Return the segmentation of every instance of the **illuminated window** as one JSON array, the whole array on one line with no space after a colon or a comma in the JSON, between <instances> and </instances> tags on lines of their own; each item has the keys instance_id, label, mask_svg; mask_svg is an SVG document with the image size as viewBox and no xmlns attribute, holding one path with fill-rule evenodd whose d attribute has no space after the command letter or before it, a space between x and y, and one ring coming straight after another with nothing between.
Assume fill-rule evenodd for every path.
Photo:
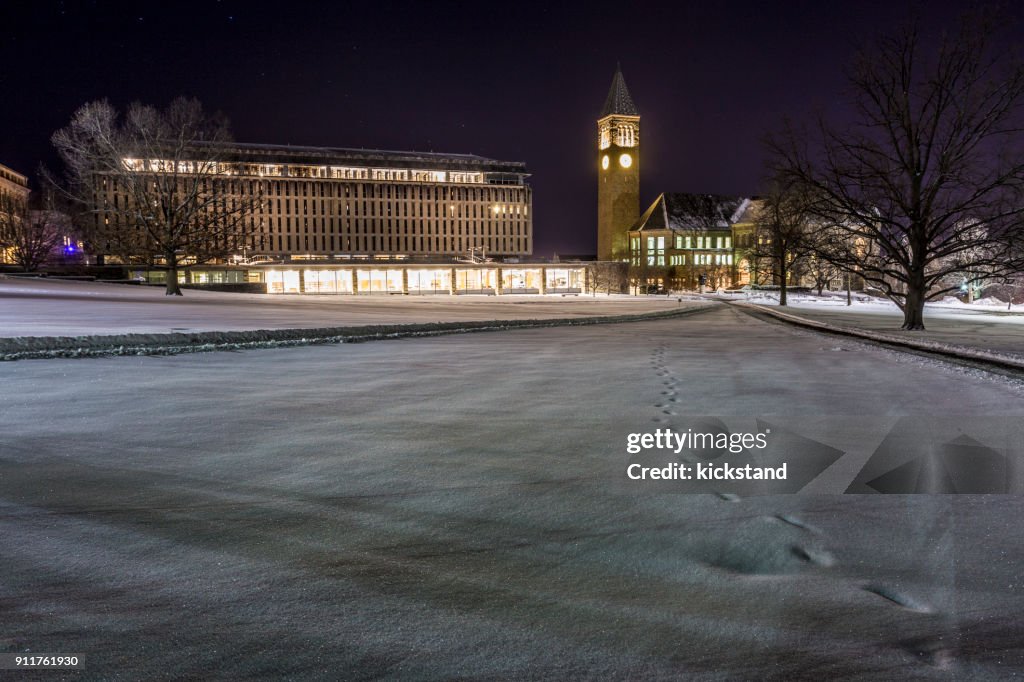
<instances>
[{"instance_id":1,"label":"illuminated window","mask_svg":"<svg viewBox=\"0 0 1024 682\"><path fill-rule=\"evenodd\" d=\"M449 293L451 288L451 270L447 268L439 269L423 270L411 269L407 271L408 285L409 294L422 293Z\"/></svg>"},{"instance_id":2,"label":"illuminated window","mask_svg":"<svg viewBox=\"0 0 1024 682\"><path fill-rule=\"evenodd\" d=\"M385 293L401 293L402 289L402 274L400 270L357 270L358 293L372 293L376 292Z\"/></svg>"},{"instance_id":3,"label":"illuminated window","mask_svg":"<svg viewBox=\"0 0 1024 682\"><path fill-rule=\"evenodd\" d=\"M662 235L658 237L647 237L647 264L650 266L664 266L665 262L665 239Z\"/></svg>"},{"instance_id":4,"label":"illuminated window","mask_svg":"<svg viewBox=\"0 0 1024 682\"><path fill-rule=\"evenodd\" d=\"M502 285L504 290L539 290L541 279L541 269L503 269L502 274Z\"/></svg>"}]
</instances>

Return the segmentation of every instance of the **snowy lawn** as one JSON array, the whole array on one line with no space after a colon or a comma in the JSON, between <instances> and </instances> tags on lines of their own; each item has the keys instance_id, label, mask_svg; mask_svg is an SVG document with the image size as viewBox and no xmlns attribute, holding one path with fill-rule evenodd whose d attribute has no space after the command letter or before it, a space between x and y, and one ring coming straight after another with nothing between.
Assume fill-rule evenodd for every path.
<instances>
[{"instance_id":1,"label":"snowy lawn","mask_svg":"<svg viewBox=\"0 0 1024 682\"><path fill-rule=\"evenodd\" d=\"M713 416L787 424L845 454L820 477L818 492L842 488L891 427L923 417L986 442L1024 416L1021 387L910 356L764 322L724 305L710 312L674 320L235 353L0 364L0 612L4 650L82 653L90 679L242 679L904 679L925 680L1006 679L1024 669L1021 496L801 495L730 500L624 484L626 434Z\"/></svg>"},{"instance_id":2,"label":"snowy lawn","mask_svg":"<svg viewBox=\"0 0 1024 682\"><path fill-rule=\"evenodd\" d=\"M846 306L845 292L832 292L822 298L799 294L788 296L788 305L780 311L817 321L844 327L852 327L941 344L962 346L1016 356L1024 354L1024 306L1014 306L1013 312L1006 312L1004 304L995 305L979 302L968 306L953 298L940 302L927 304L924 312L925 332L905 332L901 330L902 314L892 302L855 294L853 306ZM729 300L744 300L760 305L778 307L777 294L754 292L748 297L731 296Z\"/></svg>"}]
</instances>

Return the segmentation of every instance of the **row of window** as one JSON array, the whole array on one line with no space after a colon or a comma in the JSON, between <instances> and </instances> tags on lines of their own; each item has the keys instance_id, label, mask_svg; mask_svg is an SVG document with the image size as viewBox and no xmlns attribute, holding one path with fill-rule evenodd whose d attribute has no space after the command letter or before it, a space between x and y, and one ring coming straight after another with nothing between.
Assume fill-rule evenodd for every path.
<instances>
[{"instance_id":1,"label":"row of window","mask_svg":"<svg viewBox=\"0 0 1024 682\"><path fill-rule=\"evenodd\" d=\"M146 159L124 158L123 164L129 171L156 173L176 173L180 175L197 174L234 175L268 177L286 177L399 181L474 184L484 183L484 174L480 172L334 166L321 166L290 164L261 164L220 162L207 160L193 161L162 159Z\"/></svg>"},{"instance_id":2,"label":"row of window","mask_svg":"<svg viewBox=\"0 0 1024 682\"><path fill-rule=\"evenodd\" d=\"M394 236L370 235L342 236L309 234L303 235L262 234L249 238L248 249L254 252L288 253L295 251L314 253L332 253L338 251L357 253L399 253L456 255L468 252L471 247L476 248L484 247L487 253L502 254L524 254L530 252L530 239L523 237L458 237L434 235Z\"/></svg>"},{"instance_id":3,"label":"row of window","mask_svg":"<svg viewBox=\"0 0 1024 682\"><path fill-rule=\"evenodd\" d=\"M611 146L613 140L616 145L620 147L636 147L639 143L639 130L638 125L632 122L613 119L600 122L599 129L599 149L606 149Z\"/></svg>"},{"instance_id":4,"label":"row of window","mask_svg":"<svg viewBox=\"0 0 1024 682\"><path fill-rule=\"evenodd\" d=\"M666 238L662 236L648 236L646 239L644 253L641 253L641 237L630 237L631 263L638 267L643 261L649 266L679 266L687 264L687 254L669 254L666 259ZM711 237L696 237L698 247L691 247L691 237L684 237L677 235L674 241L677 248L731 248L731 241L729 237L716 237L713 243ZM694 253L689 256L691 265L733 265L733 257L732 253Z\"/></svg>"},{"instance_id":5,"label":"row of window","mask_svg":"<svg viewBox=\"0 0 1024 682\"><path fill-rule=\"evenodd\" d=\"M529 198L529 187L487 187L475 188L432 186L405 186L382 183L343 183L321 182L237 180L211 179L203 178L194 183L204 193L212 191L229 195L254 196L261 194L268 199L283 197L357 198L368 199L393 199L419 201L468 201L506 203L525 203ZM116 189L114 181L103 178L98 187L108 194Z\"/></svg>"},{"instance_id":6,"label":"row of window","mask_svg":"<svg viewBox=\"0 0 1024 682\"><path fill-rule=\"evenodd\" d=\"M700 253L691 255L690 265L733 265L733 254L714 254ZM663 253L651 253L649 252L646 259L647 265L652 266L662 266L666 265L666 259ZM683 254L673 254L668 256L667 264L671 266L681 266L687 264L687 256ZM639 259L634 259L638 265Z\"/></svg>"},{"instance_id":7,"label":"row of window","mask_svg":"<svg viewBox=\"0 0 1024 682\"><path fill-rule=\"evenodd\" d=\"M729 236L693 236L675 235L674 244L674 248L679 249L728 249L732 248L732 238Z\"/></svg>"},{"instance_id":8,"label":"row of window","mask_svg":"<svg viewBox=\"0 0 1024 682\"><path fill-rule=\"evenodd\" d=\"M530 231L528 223L520 221L483 222L460 219L446 220L413 218L409 219L333 218L298 218L281 216L265 218L249 218L248 225L251 230L264 230L270 232L300 233L313 232L413 235L420 234L496 236L509 235L528 235Z\"/></svg>"},{"instance_id":9,"label":"row of window","mask_svg":"<svg viewBox=\"0 0 1024 682\"><path fill-rule=\"evenodd\" d=\"M674 240L669 244L676 249L732 249L732 239L728 236L693 236L675 235ZM646 252L651 253L663 252L666 247L666 236L646 236ZM631 242L631 250L635 252L640 250L640 237L632 237Z\"/></svg>"},{"instance_id":10,"label":"row of window","mask_svg":"<svg viewBox=\"0 0 1024 682\"><path fill-rule=\"evenodd\" d=\"M315 200L284 199L277 198L260 202L255 211L259 213L276 213L284 215L351 215L421 217L442 217L447 207L447 218L472 218L517 219L529 215L529 206L522 204L457 204L439 205L435 203L406 201L399 203L380 201L342 202L338 200ZM113 206L117 208L117 198L115 194Z\"/></svg>"},{"instance_id":11,"label":"row of window","mask_svg":"<svg viewBox=\"0 0 1024 682\"><path fill-rule=\"evenodd\" d=\"M498 289L498 269L456 269L454 281L451 268L438 269L422 269L286 270L269 270L262 274L269 293L375 293L448 293L453 290L461 292L474 292ZM500 282L504 291L539 291L543 287L549 290L582 290L586 281L583 268L546 270L519 268L502 268Z\"/></svg>"}]
</instances>

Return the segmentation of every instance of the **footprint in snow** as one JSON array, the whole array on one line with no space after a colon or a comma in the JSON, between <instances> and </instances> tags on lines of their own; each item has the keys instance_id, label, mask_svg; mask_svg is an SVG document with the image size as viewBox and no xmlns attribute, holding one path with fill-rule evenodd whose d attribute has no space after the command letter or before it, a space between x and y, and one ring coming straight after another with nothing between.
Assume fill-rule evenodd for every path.
<instances>
[{"instance_id":1,"label":"footprint in snow","mask_svg":"<svg viewBox=\"0 0 1024 682\"><path fill-rule=\"evenodd\" d=\"M927 604L897 589L884 585L872 583L864 586L863 589L868 592L878 595L891 602L909 610L921 613L932 613L933 609Z\"/></svg>"}]
</instances>

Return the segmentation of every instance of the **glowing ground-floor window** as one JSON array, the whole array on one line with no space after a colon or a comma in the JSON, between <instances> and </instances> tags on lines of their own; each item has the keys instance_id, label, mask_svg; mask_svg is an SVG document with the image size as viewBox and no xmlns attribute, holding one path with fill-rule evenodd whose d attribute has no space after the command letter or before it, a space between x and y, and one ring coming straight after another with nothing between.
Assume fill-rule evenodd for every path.
<instances>
[{"instance_id":1,"label":"glowing ground-floor window","mask_svg":"<svg viewBox=\"0 0 1024 682\"><path fill-rule=\"evenodd\" d=\"M746 259L739 260L738 269L738 275L736 283L738 285L745 285L751 283L751 271L750 262Z\"/></svg>"},{"instance_id":2,"label":"glowing ground-floor window","mask_svg":"<svg viewBox=\"0 0 1024 682\"><path fill-rule=\"evenodd\" d=\"M503 269L502 287L506 290L539 290L541 285L542 277L542 271L539 269Z\"/></svg>"},{"instance_id":3,"label":"glowing ground-floor window","mask_svg":"<svg viewBox=\"0 0 1024 682\"><path fill-rule=\"evenodd\" d=\"M304 275L304 288L306 293L320 293L324 294L343 293L352 293L352 280L351 271L345 270L341 271L333 270L305 270Z\"/></svg>"},{"instance_id":4,"label":"glowing ground-floor window","mask_svg":"<svg viewBox=\"0 0 1024 682\"><path fill-rule=\"evenodd\" d=\"M402 270L357 270L358 293L402 293Z\"/></svg>"},{"instance_id":5,"label":"glowing ground-floor window","mask_svg":"<svg viewBox=\"0 0 1024 682\"><path fill-rule=\"evenodd\" d=\"M451 270L447 269L441 269L423 270L411 269L407 271L408 283L408 290L409 294L426 293L449 293L451 288Z\"/></svg>"},{"instance_id":6,"label":"glowing ground-floor window","mask_svg":"<svg viewBox=\"0 0 1024 682\"><path fill-rule=\"evenodd\" d=\"M300 293L300 274L298 270L291 270L279 271L271 270L266 273L267 292L272 294L293 293Z\"/></svg>"},{"instance_id":7,"label":"glowing ground-floor window","mask_svg":"<svg viewBox=\"0 0 1024 682\"><path fill-rule=\"evenodd\" d=\"M497 285L497 271L494 269L456 269L456 291L461 292L472 292L493 291Z\"/></svg>"},{"instance_id":8,"label":"glowing ground-floor window","mask_svg":"<svg viewBox=\"0 0 1024 682\"><path fill-rule=\"evenodd\" d=\"M556 269L548 268L546 271L546 288L550 290L555 289L566 290L581 289L583 281L583 270L579 269Z\"/></svg>"}]
</instances>

